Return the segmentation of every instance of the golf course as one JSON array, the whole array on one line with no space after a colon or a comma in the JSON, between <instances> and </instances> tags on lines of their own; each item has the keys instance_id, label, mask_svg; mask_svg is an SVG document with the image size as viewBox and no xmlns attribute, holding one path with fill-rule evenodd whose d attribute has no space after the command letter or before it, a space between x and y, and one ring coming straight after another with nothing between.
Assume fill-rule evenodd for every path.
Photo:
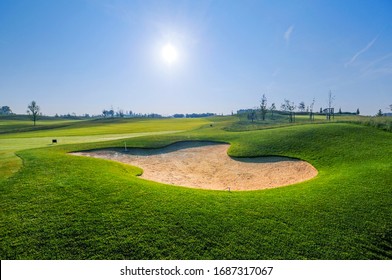
<instances>
[{"instance_id":1,"label":"golf course","mask_svg":"<svg viewBox=\"0 0 392 280\"><path fill-rule=\"evenodd\" d=\"M392 148L391 117L369 118L358 116L337 116L329 122L321 115L311 122L307 116L298 116L295 123L288 123L287 116L276 114L273 120L252 122L236 115L201 118L110 118L73 120L58 118L38 119L36 127L27 116L0 116L0 257L4 260L11 259L88 260L92 259L115 260L156 260L179 259L187 260L244 259L302 260L307 259L335 260L392 259ZM145 176L148 168L117 160L113 157L135 153L135 158L143 157L143 152L159 156L157 161L147 167L163 172L175 163L162 157L194 146L221 147L220 155L229 157L225 161L234 161L231 174L240 163L253 165L261 163L259 171L243 167L249 179L254 173L271 174L273 168L263 164L265 160L275 164L282 159L291 162L302 162L315 171L295 184L287 179L291 173L286 165L279 167L276 178L284 180L280 183L257 189L257 181L252 188L246 189L247 183L236 178L232 185L229 178L225 186L202 188L191 184L171 182L177 170L169 174L169 181L158 181ZM210 164L200 156L191 161L197 167L189 167L188 175L200 165L206 181L214 183L214 167L225 168L228 164ZM116 151L115 156L103 159L74 153ZM221 178L226 178L226 173L222 173Z\"/></svg>"}]
</instances>

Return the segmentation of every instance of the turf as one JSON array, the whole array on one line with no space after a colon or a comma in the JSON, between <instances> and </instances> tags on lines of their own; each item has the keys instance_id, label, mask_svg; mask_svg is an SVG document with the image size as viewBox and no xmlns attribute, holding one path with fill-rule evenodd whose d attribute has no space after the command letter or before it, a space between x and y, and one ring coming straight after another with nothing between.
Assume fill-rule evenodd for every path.
<instances>
[{"instance_id":1,"label":"turf","mask_svg":"<svg viewBox=\"0 0 392 280\"><path fill-rule=\"evenodd\" d=\"M16 116L0 117L0 180L10 176L18 170L21 166L23 160L15 155L16 151L30 148L41 147L48 147L52 146L52 139L57 139L59 144L80 143L103 141L114 139L137 137L147 135L174 132L185 130L191 130L209 122L202 119L160 119L156 120L146 119L112 119L74 120L64 120L56 118L40 120L37 126L33 126L31 121L26 117L20 116Z\"/></svg>"},{"instance_id":2,"label":"turf","mask_svg":"<svg viewBox=\"0 0 392 280\"><path fill-rule=\"evenodd\" d=\"M392 253L392 134L372 127L344 123L314 124L241 132L227 132L223 128L231 125L235 118L216 118L201 121L201 126L180 133L144 136L104 142L71 144L24 150L15 147L18 156L24 160L23 168L0 184L1 214L0 225L1 240L0 258L5 259L392 259ZM206 191L165 185L140 179L134 175L142 173L139 168L105 160L71 156L66 152L107 147L122 147L125 140L128 146L141 147L160 147L182 140L209 140L230 143L229 155L242 157L270 155L280 155L303 159L314 165L319 171L318 176L310 181L286 187L260 191L238 192Z\"/></svg>"},{"instance_id":3,"label":"turf","mask_svg":"<svg viewBox=\"0 0 392 280\"><path fill-rule=\"evenodd\" d=\"M45 122L41 121L36 127L29 125L26 121L22 121L20 125L14 122L0 121L0 132L9 132L5 135L0 134L0 138L7 137L19 138L42 137L87 136L95 135L136 133L156 131L160 131L189 130L200 126L208 122L204 119L173 119L167 118L157 119L135 118L126 119L120 118L107 118L105 119L96 119L80 121L66 121L50 120ZM24 130L23 133L13 133L17 128ZM6 126L6 129L1 128Z\"/></svg>"}]
</instances>

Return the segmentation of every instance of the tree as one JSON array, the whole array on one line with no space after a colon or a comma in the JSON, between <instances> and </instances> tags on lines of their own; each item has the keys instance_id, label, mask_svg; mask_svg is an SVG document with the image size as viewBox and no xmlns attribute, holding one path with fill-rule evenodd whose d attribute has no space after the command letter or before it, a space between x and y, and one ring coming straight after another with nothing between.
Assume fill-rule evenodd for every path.
<instances>
[{"instance_id":1,"label":"tree","mask_svg":"<svg viewBox=\"0 0 392 280\"><path fill-rule=\"evenodd\" d=\"M0 109L0 115L7 115L12 114L12 111L9 106L2 106Z\"/></svg>"},{"instance_id":2,"label":"tree","mask_svg":"<svg viewBox=\"0 0 392 280\"><path fill-rule=\"evenodd\" d=\"M359 107L358 109L357 107L356 114L357 115L361 114L360 113Z\"/></svg>"},{"instance_id":3,"label":"tree","mask_svg":"<svg viewBox=\"0 0 392 280\"><path fill-rule=\"evenodd\" d=\"M392 104L390 104L389 107L392 112Z\"/></svg>"},{"instance_id":4,"label":"tree","mask_svg":"<svg viewBox=\"0 0 392 280\"><path fill-rule=\"evenodd\" d=\"M265 116L267 112L267 99L265 95L263 94L261 101L260 108L262 118L263 122L265 120Z\"/></svg>"},{"instance_id":5,"label":"tree","mask_svg":"<svg viewBox=\"0 0 392 280\"><path fill-rule=\"evenodd\" d=\"M296 105L295 107L294 102L290 102L289 100L285 99L281 106L281 109L286 112L289 112L289 121L291 122L295 122L295 115L294 110L296 109Z\"/></svg>"},{"instance_id":6,"label":"tree","mask_svg":"<svg viewBox=\"0 0 392 280\"><path fill-rule=\"evenodd\" d=\"M305 104L303 101L299 103L298 109L302 112L306 111L305 110Z\"/></svg>"},{"instance_id":7,"label":"tree","mask_svg":"<svg viewBox=\"0 0 392 280\"><path fill-rule=\"evenodd\" d=\"M329 121L331 118L331 116L334 116L334 108L332 108L333 102L335 98L332 94L331 90L330 89L328 96L328 108L326 112L326 117Z\"/></svg>"},{"instance_id":8,"label":"tree","mask_svg":"<svg viewBox=\"0 0 392 280\"><path fill-rule=\"evenodd\" d=\"M121 109L120 109L116 112L116 116L121 118L125 116L123 115L125 115L123 110Z\"/></svg>"},{"instance_id":9,"label":"tree","mask_svg":"<svg viewBox=\"0 0 392 280\"><path fill-rule=\"evenodd\" d=\"M341 114L342 114L342 111L340 107L338 113Z\"/></svg>"},{"instance_id":10,"label":"tree","mask_svg":"<svg viewBox=\"0 0 392 280\"><path fill-rule=\"evenodd\" d=\"M256 119L256 111L255 110L251 110L253 111L249 112L247 118L248 116L248 119L252 121L253 124L255 117Z\"/></svg>"},{"instance_id":11,"label":"tree","mask_svg":"<svg viewBox=\"0 0 392 280\"><path fill-rule=\"evenodd\" d=\"M315 101L315 99L314 97L310 106L310 113L309 117L310 115L310 120L312 121L314 120L314 116L313 109ZM320 109L322 112L321 108Z\"/></svg>"},{"instance_id":12,"label":"tree","mask_svg":"<svg viewBox=\"0 0 392 280\"><path fill-rule=\"evenodd\" d=\"M380 108L378 112L376 115L378 117L384 116L383 115L382 111Z\"/></svg>"},{"instance_id":13,"label":"tree","mask_svg":"<svg viewBox=\"0 0 392 280\"><path fill-rule=\"evenodd\" d=\"M271 113L271 117L273 120L273 115L275 109L276 111L276 108L275 103L272 103L270 109Z\"/></svg>"},{"instance_id":14,"label":"tree","mask_svg":"<svg viewBox=\"0 0 392 280\"><path fill-rule=\"evenodd\" d=\"M40 114L40 108L35 101L32 101L28 106L28 107L27 113L31 116L34 123L34 127L36 125L36 121L38 117Z\"/></svg>"},{"instance_id":15,"label":"tree","mask_svg":"<svg viewBox=\"0 0 392 280\"><path fill-rule=\"evenodd\" d=\"M104 109L102 112L102 113L105 118L110 116L111 117L113 118L115 114L114 110L113 109L109 110ZM121 109L121 111L123 115L123 111ZM119 114L118 116L120 116Z\"/></svg>"}]
</instances>

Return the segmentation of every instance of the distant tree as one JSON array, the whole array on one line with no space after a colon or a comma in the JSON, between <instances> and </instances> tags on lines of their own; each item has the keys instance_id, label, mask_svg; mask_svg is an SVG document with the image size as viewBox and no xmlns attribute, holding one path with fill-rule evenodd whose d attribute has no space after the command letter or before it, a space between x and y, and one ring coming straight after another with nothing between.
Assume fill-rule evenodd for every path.
<instances>
[{"instance_id":1,"label":"distant tree","mask_svg":"<svg viewBox=\"0 0 392 280\"><path fill-rule=\"evenodd\" d=\"M358 109L357 107L356 114L357 115L361 114L360 113L359 107Z\"/></svg>"},{"instance_id":2,"label":"distant tree","mask_svg":"<svg viewBox=\"0 0 392 280\"><path fill-rule=\"evenodd\" d=\"M36 125L36 121L38 117L40 114L40 108L35 101L32 101L28 106L27 114L31 115L34 125L34 126Z\"/></svg>"},{"instance_id":3,"label":"distant tree","mask_svg":"<svg viewBox=\"0 0 392 280\"><path fill-rule=\"evenodd\" d=\"M194 113L190 114L186 114L185 117L188 118L197 118L208 117L216 115L215 113Z\"/></svg>"},{"instance_id":4,"label":"distant tree","mask_svg":"<svg viewBox=\"0 0 392 280\"><path fill-rule=\"evenodd\" d=\"M116 112L116 116L121 118L124 117L124 111L121 109L120 109Z\"/></svg>"},{"instance_id":5,"label":"distant tree","mask_svg":"<svg viewBox=\"0 0 392 280\"><path fill-rule=\"evenodd\" d=\"M272 103L269 109L270 109L271 113L271 117L273 120L273 116L274 112L276 109L275 103Z\"/></svg>"},{"instance_id":6,"label":"distant tree","mask_svg":"<svg viewBox=\"0 0 392 280\"><path fill-rule=\"evenodd\" d=\"M112 109L108 111L108 115L109 115L113 118L115 113L113 109Z\"/></svg>"},{"instance_id":7,"label":"distant tree","mask_svg":"<svg viewBox=\"0 0 392 280\"><path fill-rule=\"evenodd\" d=\"M302 112L306 111L305 110L305 104L303 101L299 103L298 109Z\"/></svg>"},{"instance_id":8,"label":"distant tree","mask_svg":"<svg viewBox=\"0 0 392 280\"><path fill-rule=\"evenodd\" d=\"M295 107L294 102L290 102L289 100L285 99L281 106L281 109L284 111L289 113L289 121L291 122L295 122L295 115L294 110L296 109L296 105Z\"/></svg>"},{"instance_id":9,"label":"distant tree","mask_svg":"<svg viewBox=\"0 0 392 280\"><path fill-rule=\"evenodd\" d=\"M2 106L0 109L0 115L7 115L12 114L12 112L9 106Z\"/></svg>"},{"instance_id":10,"label":"distant tree","mask_svg":"<svg viewBox=\"0 0 392 280\"><path fill-rule=\"evenodd\" d=\"M310 113L309 116L311 121L315 120L314 119L314 116L313 109L315 101L315 98L313 98L312 102L309 108L310 109ZM320 109L321 111L321 108Z\"/></svg>"},{"instance_id":11,"label":"distant tree","mask_svg":"<svg viewBox=\"0 0 392 280\"><path fill-rule=\"evenodd\" d=\"M267 111L267 99L265 95L263 94L260 105L261 116L263 121L265 120L265 118Z\"/></svg>"},{"instance_id":12,"label":"distant tree","mask_svg":"<svg viewBox=\"0 0 392 280\"><path fill-rule=\"evenodd\" d=\"M326 112L326 118L329 120L331 120L331 116L334 117L334 109L332 108L333 104L333 102L335 98L332 94L331 90L330 89L328 96L328 108Z\"/></svg>"},{"instance_id":13,"label":"distant tree","mask_svg":"<svg viewBox=\"0 0 392 280\"><path fill-rule=\"evenodd\" d=\"M389 107L392 112L392 104L390 104Z\"/></svg>"},{"instance_id":14,"label":"distant tree","mask_svg":"<svg viewBox=\"0 0 392 280\"><path fill-rule=\"evenodd\" d=\"M321 115L323 112L323 110L321 106L320 108L320 111L319 111Z\"/></svg>"},{"instance_id":15,"label":"distant tree","mask_svg":"<svg viewBox=\"0 0 392 280\"><path fill-rule=\"evenodd\" d=\"M341 114L342 114L342 111L340 107L338 113Z\"/></svg>"},{"instance_id":16,"label":"distant tree","mask_svg":"<svg viewBox=\"0 0 392 280\"><path fill-rule=\"evenodd\" d=\"M148 114L146 117L149 118L161 118L163 117L159 114L153 113Z\"/></svg>"},{"instance_id":17,"label":"distant tree","mask_svg":"<svg viewBox=\"0 0 392 280\"><path fill-rule=\"evenodd\" d=\"M252 122L253 123L256 118L256 112L255 110L251 110L251 112L249 112L247 116L249 121L250 119Z\"/></svg>"},{"instance_id":18,"label":"distant tree","mask_svg":"<svg viewBox=\"0 0 392 280\"><path fill-rule=\"evenodd\" d=\"M384 116L383 115L382 111L380 108L378 112L376 115L378 117Z\"/></svg>"},{"instance_id":19,"label":"distant tree","mask_svg":"<svg viewBox=\"0 0 392 280\"><path fill-rule=\"evenodd\" d=\"M106 118L109 114L109 113L105 108L102 112L102 115Z\"/></svg>"}]
</instances>

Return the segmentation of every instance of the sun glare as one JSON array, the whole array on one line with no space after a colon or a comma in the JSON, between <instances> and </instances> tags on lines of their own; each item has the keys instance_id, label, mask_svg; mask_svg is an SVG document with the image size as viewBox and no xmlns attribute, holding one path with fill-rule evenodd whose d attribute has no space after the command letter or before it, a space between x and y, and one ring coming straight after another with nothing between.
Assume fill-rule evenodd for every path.
<instances>
[{"instance_id":1,"label":"sun glare","mask_svg":"<svg viewBox=\"0 0 392 280\"><path fill-rule=\"evenodd\" d=\"M166 63L171 64L176 61L178 57L178 53L176 48L172 45L171 44L167 44L163 46L162 51L162 57Z\"/></svg>"}]
</instances>

